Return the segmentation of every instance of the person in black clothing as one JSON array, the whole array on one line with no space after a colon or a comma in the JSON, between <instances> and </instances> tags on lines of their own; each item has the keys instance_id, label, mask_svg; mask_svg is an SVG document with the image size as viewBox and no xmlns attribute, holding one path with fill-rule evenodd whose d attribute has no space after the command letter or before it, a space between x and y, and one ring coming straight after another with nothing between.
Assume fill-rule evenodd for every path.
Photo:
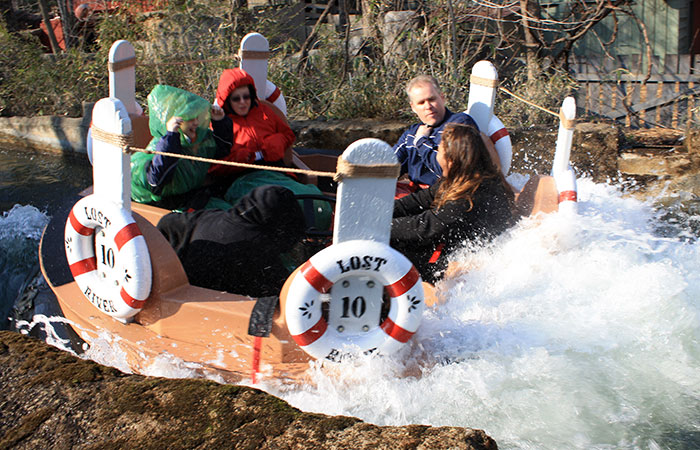
<instances>
[{"instance_id":1,"label":"person in black clothing","mask_svg":"<svg viewBox=\"0 0 700 450\"><path fill-rule=\"evenodd\" d=\"M170 213L161 218L157 226L176 251L191 284L197 286L239 294L259 297L277 295L291 271L284 264L280 257L303 239L305 231L305 223L302 211L292 191L280 186L266 185L255 189L240 199L234 207L228 210L203 210L186 213Z\"/></svg>"},{"instance_id":2,"label":"person in black clothing","mask_svg":"<svg viewBox=\"0 0 700 450\"><path fill-rule=\"evenodd\" d=\"M404 197L395 202L390 244L413 262L424 280L433 283L442 277L447 266L447 258L450 252L470 241L484 241L499 234L513 224L511 208L513 195L500 171L493 163L476 126L450 123L445 126L437 157L443 173L438 182L429 188Z\"/></svg>"}]
</instances>

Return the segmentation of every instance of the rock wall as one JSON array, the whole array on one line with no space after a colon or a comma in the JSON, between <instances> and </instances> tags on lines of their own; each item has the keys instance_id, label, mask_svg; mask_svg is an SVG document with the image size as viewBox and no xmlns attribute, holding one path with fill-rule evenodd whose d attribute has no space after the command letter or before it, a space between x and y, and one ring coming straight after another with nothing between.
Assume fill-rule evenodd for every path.
<instances>
[{"instance_id":1,"label":"rock wall","mask_svg":"<svg viewBox=\"0 0 700 450\"><path fill-rule=\"evenodd\" d=\"M35 339L8 331L0 332L0 449L128 448L211 449L402 449L411 450L448 449L496 450L497 444L481 430L453 427L433 427L418 425L397 427L372 425L351 417L304 413L281 400L256 389L193 379L167 379L124 374L116 370L77 358Z\"/></svg>"},{"instance_id":2,"label":"rock wall","mask_svg":"<svg viewBox=\"0 0 700 450\"><path fill-rule=\"evenodd\" d=\"M25 148L43 151L69 153L86 153L86 137L90 124L90 118L72 118L56 116L39 116L31 118L17 117L0 117L0 144L17 148Z\"/></svg>"}]
</instances>

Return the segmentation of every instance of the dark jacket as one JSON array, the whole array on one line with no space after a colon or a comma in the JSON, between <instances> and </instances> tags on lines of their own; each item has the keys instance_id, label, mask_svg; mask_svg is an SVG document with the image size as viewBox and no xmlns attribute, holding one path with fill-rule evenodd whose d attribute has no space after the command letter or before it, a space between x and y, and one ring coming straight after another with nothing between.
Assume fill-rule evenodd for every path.
<instances>
[{"instance_id":1,"label":"dark jacket","mask_svg":"<svg viewBox=\"0 0 700 450\"><path fill-rule=\"evenodd\" d=\"M227 69L222 73L217 90L216 103L224 109L226 117L219 121L212 121L212 127L215 138L222 141L227 141L230 149L224 160L246 163L252 163L257 161L274 162L282 160L287 149L295 142L295 135L284 119L278 116L272 108L265 104L259 103L255 97L255 89L252 77L240 69ZM236 89L246 85L254 87L251 91L251 108L246 116L239 116L233 112L227 100L230 94ZM225 177L245 169L222 165L213 165L208 172L217 177Z\"/></svg>"},{"instance_id":2,"label":"dark jacket","mask_svg":"<svg viewBox=\"0 0 700 450\"><path fill-rule=\"evenodd\" d=\"M403 133L393 148L401 168L401 174L407 173L411 181L419 184L432 185L440 178L442 171L436 159L437 151L445 125L451 123L471 124L478 128L472 117L465 113L454 113L447 109L442 122L432 129L429 135L416 138L416 132L422 124L418 123L413 125Z\"/></svg>"},{"instance_id":3,"label":"dark jacket","mask_svg":"<svg viewBox=\"0 0 700 450\"><path fill-rule=\"evenodd\" d=\"M292 192L286 188L268 185L256 188L244 197L230 210L204 210L188 213L170 213L159 221L158 228L172 245L181 261L191 284L202 287L244 295L259 296L277 295L290 272L283 264L278 255L287 251L302 239L305 229L303 214Z\"/></svg>"},{"instance_id":4,"label":"dark jacket","mask_svg":"<svg viewBox=\"0 0 700 450\"><path fill-rule=\"evenodd\" d=\"M147 180L154 193L159 194L167 183L170 183L173 178L177 164L182 160L179 158L161 155L155 155L147 169ZM181 141L182 138L179 132L175 132L167 131L165 135L156 143L155 150L163 153L188 154L190 150L184 150ZM217 153L213 156L214 158L221 157L226 154L228 148L224 144L223 149L220 141L214 140L217 144Z\"/></svg>"},{"instance_id":5,"label":"dark jacket","mask_svg":"<svg viewBox=\"0 0 700 450\"><path fill-rule=\"evenodd\" d=\"M440 278L447 265L447 258L451 252L471 242L477 243L488 240L501 233L513 224L513 218L504 186L499 180L488 179L483 181L473 196L473 208L469 211L469 201L462 199L448 202L437 211L432 205L440 182L427 189L421 190L397 200L394 207L391 235L391 245L411 260L425 281L434 282ZM433 263L429 262L437 250L441 250Z\"/></svg>"}]
</instances>

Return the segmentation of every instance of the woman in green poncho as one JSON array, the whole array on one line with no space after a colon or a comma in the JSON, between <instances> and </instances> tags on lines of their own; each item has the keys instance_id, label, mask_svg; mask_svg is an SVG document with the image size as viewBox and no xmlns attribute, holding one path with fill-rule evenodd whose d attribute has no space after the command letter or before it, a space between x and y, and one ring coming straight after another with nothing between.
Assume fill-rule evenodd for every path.
<instances>
[{"instance_id":1,"label":"woman in green poncho","mask_svg":"<svg viewBox=\"0 0 700 450\"><path fill-rule=\"evenodd\" d=\"M204 99L194 94L171 86L157 85L148 96L149 116L149 128L153 138L146 149L171 153L192 155L208 158L218 158L227 153L229 144L222 142L220 150L209 126L212 105ZM138 202L158 205L170 209L199 209L205 207L210 199L208 193L202 187L210 164L186 159L142 153L135 153L131 159L132 189L132 199Z\"/></svg>"}]
</instances>

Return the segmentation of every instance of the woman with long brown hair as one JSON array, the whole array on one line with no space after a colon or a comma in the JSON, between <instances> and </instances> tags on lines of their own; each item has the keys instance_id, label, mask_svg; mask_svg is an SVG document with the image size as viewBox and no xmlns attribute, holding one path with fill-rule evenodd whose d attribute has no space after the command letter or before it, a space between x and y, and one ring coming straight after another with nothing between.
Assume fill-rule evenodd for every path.
<instances>
[{"instance_id":1,"label":"woman with long brown hair","mask_svg":"<svg viewBox=\"0 0 700 450\"><path fill-rule=\"evenodd\" d=\"M454 250L471 242L479 243L487 241L502 232L514 223L511 208L513 195L499 170L492 161L478 130L472 125L448 124L444 130L438 150L437 159L442 169L442 178L430 188L416 192L395 202L392 224L391 245L409 258L414 264L425 281L434 282L441 278L447 265L448 255Z\"/></svg>"}]
</instances>

